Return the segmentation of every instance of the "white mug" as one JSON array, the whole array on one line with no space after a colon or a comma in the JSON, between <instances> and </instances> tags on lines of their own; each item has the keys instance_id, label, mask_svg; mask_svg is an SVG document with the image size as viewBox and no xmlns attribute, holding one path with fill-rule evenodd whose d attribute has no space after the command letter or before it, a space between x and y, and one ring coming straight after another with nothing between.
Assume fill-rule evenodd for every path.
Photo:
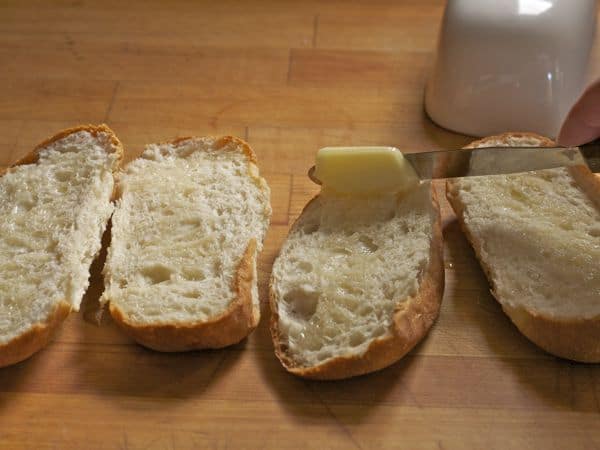
<instances>
[{"instance_id":1,"label":"white mug","mask_svg":"<svg viewBox=\"0 0 600 450\"><path fill-rule=\"evenodd\" d=\"M506 131L531 131L555 138L566 114L585 86L590 52L594 37L596 18L595 0L448 0L440 32L435 66L426 86L425 107L430 118L444 128L474 136L485 136Z\"/></svg>"}]
</instances>

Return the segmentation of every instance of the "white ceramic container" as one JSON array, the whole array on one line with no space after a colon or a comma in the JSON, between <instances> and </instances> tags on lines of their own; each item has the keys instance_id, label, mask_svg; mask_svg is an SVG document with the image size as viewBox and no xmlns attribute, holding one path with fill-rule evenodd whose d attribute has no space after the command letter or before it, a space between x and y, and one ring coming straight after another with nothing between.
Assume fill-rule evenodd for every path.
<instances>
[{"instance_id":1,"label":"white ceramic container","mask_svg":"<svg viewBox=\"0 0 600 450\"><path fill-rule=\"evenodd\" d=\"M585 86L590 52L594 37L596 18L595 0L448 0L440 32L436 61L426 89L425 102L426 111L432 120L447 129L475 136L483 136L506 131L533 131L551 137L556 136L565 115Z\"/></svg>"}]
</instances>

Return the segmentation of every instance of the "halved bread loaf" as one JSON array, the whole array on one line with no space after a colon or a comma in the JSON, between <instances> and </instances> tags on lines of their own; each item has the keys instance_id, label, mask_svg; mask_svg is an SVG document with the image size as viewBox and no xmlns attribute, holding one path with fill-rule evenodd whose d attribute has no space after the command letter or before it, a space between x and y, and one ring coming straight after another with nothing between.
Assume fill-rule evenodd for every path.
<instances>
[{"instance_id":1,"label":"halved bread loaf","mask_svg":"<svg viewBox=\"0 0 600 450\"><path fill-rule=\"evenodd\" d=\"M148 145L141 157L129 163L118 178L119 199L112 220L112 238L104 271L106 289L101 300L110 303L110 311L117 324L140 344L159 351L178 351L207 348L219 348L239 342L257 326L260 314L257 284L256 260L268 227L271 212L268 185L259 175L254 153L244 141L231 137L181 138L168 143Z\"/></svg>"},{"instance_id":2,"label":"halved bread loaf","mask_svg":"<svg viewBox=\"0 0 600 450\"><path fill-rule=\"evenodd\" d=\"M101 237L112 212L113 172L119 165L123 151L121 144L107 126L82 126L66 130L38 145L29 155L1 174L0 179L0 366L5 366L25 359L46 345L55 329L66 317L71 310L78 310L84 293L88 285L89 267L101 246Z\"/></svg>"},{"instance_id":3,"label":"halved bread loaf","mask_svg":"<svg viewBox=\"0 0 600 450\"><path fill-rule=\"evenodd\" d=\"M424 183L404 197L391 194L362 198L322 193L311 200L293 226L273 266L270 290L270 301L272 312L271 329L276 355L287 370L302 377L320 379L341 379L374 371L392 364L413 348L425 335L438 315L443 292L444 277L439 209L434 191L429 183Z\"/></svg>"},{"instance_id":4,"label":"halved bread loaf","mask_svg":"<svg viewBox=\"0 0 600 450\"><path fill-rule=\"evenodd\" d=\"M492 293L506 313L525 336L550 353L573 360L587 362L600 362L600 181L585 167L553 169L522 174L500 175L449 180L447 184L447 196L490 282ZM475 141L468 147L503 146L553 146L553 142L547 138L527 133L508 133Z\"/></svg>"}]
</instances>

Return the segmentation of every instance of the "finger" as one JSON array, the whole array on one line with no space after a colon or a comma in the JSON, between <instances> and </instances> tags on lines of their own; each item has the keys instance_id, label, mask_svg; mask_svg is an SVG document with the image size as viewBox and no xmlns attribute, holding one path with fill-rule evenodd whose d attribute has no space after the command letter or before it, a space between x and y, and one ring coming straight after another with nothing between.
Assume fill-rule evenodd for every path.
<instances>
[{"instance_id":1,"label":"finger","mask_svg":"<svg viewBox=\"0 0 600 450\"><path fill-rule=\"evenodd\" d=\"M561 146L578 146L595 140L600 134L600 127L590 126L580 121L570 121L565 123L561 129L557 141Z\"/></svg>"},{"instance_id":2,"label":"finger","mask_svg":"<svg viewBox=\"0 0 600 450\"><path fill-rule=\"evenodd\" d=\"M569 112L562 126L557 139L561 145L579 145L590 141L600 136L600 79L588 87Z\"/></svg>"}]
</instances>

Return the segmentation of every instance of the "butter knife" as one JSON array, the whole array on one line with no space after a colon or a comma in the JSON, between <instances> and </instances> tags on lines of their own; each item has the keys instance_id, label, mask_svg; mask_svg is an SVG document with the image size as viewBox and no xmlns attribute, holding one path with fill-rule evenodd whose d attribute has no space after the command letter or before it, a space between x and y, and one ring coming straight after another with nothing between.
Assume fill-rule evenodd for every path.
<instances>
[{"instance_id":1,"label":"butter knife","mask_svg":"<svg viewBox=\"0 0 600 450\"><path fill-rule=\"evenodd\" d=\"M516 173L555 168L581 165L588 166L592 172L600 173L600 139L578 147L484 147L468 149L450 150L441 150L422 152L402 152L405 159L410 162L420 179L431 179ZM318 184L322 183L314 176L315 166L309 169L308 176Z\"/></svg>"}]
</instances>

